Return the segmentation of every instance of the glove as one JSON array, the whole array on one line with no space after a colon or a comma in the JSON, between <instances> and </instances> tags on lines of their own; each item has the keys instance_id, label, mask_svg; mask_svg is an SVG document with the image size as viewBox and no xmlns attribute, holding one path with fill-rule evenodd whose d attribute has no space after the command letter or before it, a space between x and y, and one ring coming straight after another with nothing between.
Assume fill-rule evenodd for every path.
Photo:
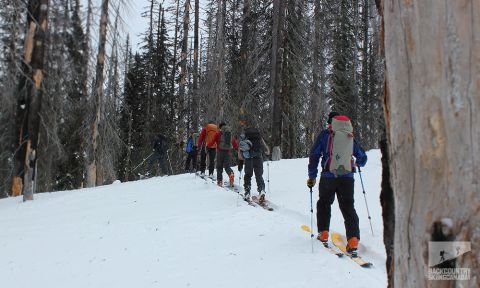
<instances>
[{"instance_id":1,"label":"glove","mask_svg":"<svg viewBox=\"0 0 480 288\"><path fill-rule=\"evenodd\" d=\"M243 162L245 161L240 160L238 164L238 170L240 173L243 169Z\"/></svg>"},{"instance_id":2,"label":"glove","mask_svg":"<svg viewBox=\"0 0 480 288\"><path fill-rule=\"evenodd\" d=\"M307 181L307 185L309 188L313 188L315 186L316 180L315 178L309 178Z\"/></svg>"}]
</instances>

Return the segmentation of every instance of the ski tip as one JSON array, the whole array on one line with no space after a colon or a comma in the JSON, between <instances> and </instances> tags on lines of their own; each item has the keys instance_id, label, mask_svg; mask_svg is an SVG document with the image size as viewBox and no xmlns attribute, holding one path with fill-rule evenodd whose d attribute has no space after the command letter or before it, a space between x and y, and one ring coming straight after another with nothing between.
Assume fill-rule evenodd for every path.
<instances>
[{"instance_id":1,"label":"ski tip","mask_svg":"<svg viewBox=\"0 0 480 288\"><path fill-rule=\"evenodd\" d=\"M369 262L365 263L364 263L360 265L361 267L365 268L369 268L373 266L373 264Z\"/></svg>"},{"instance_id":2,"label":"ski tip","mask_svg":"<svg viewBox=\"0 0 480 288\"><path fill-rule=\"evenodd\" d=\"M301 228L302 230L307 232L311 232L311 228L307 225L301 225Z\"/></svg>"}]
</instances>

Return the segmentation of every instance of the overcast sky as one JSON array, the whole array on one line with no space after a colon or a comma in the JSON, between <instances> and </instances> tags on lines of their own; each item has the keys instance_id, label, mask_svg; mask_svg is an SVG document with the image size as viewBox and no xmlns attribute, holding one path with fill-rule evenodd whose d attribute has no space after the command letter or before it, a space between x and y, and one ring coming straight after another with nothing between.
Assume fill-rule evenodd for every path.
<instances>
[{"instance_id":1,"label":"overcast sky","mask_svg":"<svg viewBox=\"0 0 480 288\"><path fill-rule=\"evenodd\" d=\"M124 18L125 24L125 32L129 34L132 40L133 46L138 48L137 46L141 39L140 34L144 32L148 26L147 25L147 19L141 17L141 13L145 11L149 4L149 0L123 0L127 2L125 11L122 14ZM165 3L169 5L174 5L176 2L176 0L157 0L158 3ZM208 0L200 0L200 6L203 8L207 1ZM183 10L184 0L180 0L181 10ZM191 18L192 30L194 17L192 13ZM194 5L195 1L191 0L192 9L194 9ZM202 23L202 14L200 17ZM98 4L101 1L97 0Z\"/></svg>"}]
</instances>

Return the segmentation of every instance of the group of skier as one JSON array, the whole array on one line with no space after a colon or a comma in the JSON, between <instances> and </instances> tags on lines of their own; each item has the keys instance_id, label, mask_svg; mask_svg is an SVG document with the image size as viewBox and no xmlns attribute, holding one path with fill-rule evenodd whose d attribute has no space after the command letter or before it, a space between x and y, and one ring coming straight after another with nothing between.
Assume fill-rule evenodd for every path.
<instances>
[{"instance_id":1,"label":"group of skier","mask_svg":"<svg viewBox=\"0 0 480 288\"><path fill-rule=\"evenodd\" d=\"M209 177L213 179L213 174L216 168L216 175L217 185L224 186L223 175L224 169L228 177L228 185L233 187L235 174L231 167L233 152L237 153L239 174L245 168L244 185L244 199L249 201L251 193L251 179L254 173L257 184L257 190L259 193L259 203L264 203L265 199L265 183L263 179L263 161L264 155L268 156L270 152L265 142L261 136L259 129L249 124L245 117L240 120L241 131L238 138L232 133L231 127L222 121L218 126L212 121L207 122L199 134L192 132L188 137L186 151L188 155L184 169L188 172L196 171L202 177ZM200 152L200 162L198 171L196 160L199 150ZM208 159L208 174L205 173L207 169L207 157Z\"/></svg>"},{"instance_id":2,"label":"group of skier","mask_svg":"<svg viewBox=\"0 0 480 288\"><path fill-rule=\"evenodd\" d=\"M359 221L354 205L354 177L357 167L363 167L367 161L367 155L354 137L352 125L349 118L336 112L331 112L328 116L327 127L319 135L311 148L308 167L308 176L307 185L312 193L318 174L318 167L321 157L321 170L319 185L319 199L316 205L317 226L318 232L317 239L325 245L328 243L331 213L331 208L336 194L344 220L347 239L346 249L348 253L356 254L360 238ZM187 156L185 167L186 172L197 172L200 176L213 178L215 167L217 184L223 187L223 170L228 174L228 185L233 187L234 181L234 172L231 167L233 151L237 152L239 174L245 166L244 184L244 200L250 201L252 176L255 175L260 204L265 203L265 183L263 177L263 163L264 155L268 156L270 151L259 130L245 117L240 120L241 131L237 138L233 135L231 127L223 121L218 126L211 120L203 127L200 133L193 132L189 135L186 147ZM158 160L164 174L170 174L165 158L166 151L165 138L161 135L154 138L154 156L150 159L149 168L150 172L154 161ZM197 167L197 158L200 150L200 163ZM206 173L208 159L208 176Z\"/></svg>"}]
</instances>

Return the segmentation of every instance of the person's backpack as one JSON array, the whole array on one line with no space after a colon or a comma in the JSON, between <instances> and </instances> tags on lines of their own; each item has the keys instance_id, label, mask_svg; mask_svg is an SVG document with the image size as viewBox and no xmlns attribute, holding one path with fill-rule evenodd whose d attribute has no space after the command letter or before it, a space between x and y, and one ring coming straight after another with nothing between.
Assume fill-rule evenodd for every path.
<instances>
[{"instance_id":1,"label":"person's backpack","mask_svg":"<svg viewBox=\"0 0 480 288\"><path fill-rule=\"evenodd\" d=\"M232 137L232 134L230 126L226 125L224 125L221 129L221 134L220 141L219 145L220 149L227 150L232 149L232 145L231 141Z\"/></svg>"},{"instance_id":2,"label":"person's backpack","mask_svg":"<svg viewBox=\"0 0 480 288\"><path fill-rule=\"evenodd\" d=\"M252 142L248 139L246 138L245 134L241 134L240 136L239 149L242 154L243 158L246 159L250 158L250 150L252 146Z\"/></svg>"},{"instance_id":3,"label":"person's backpack","mask_svg":"<svg viewBox=\"0 0 480 288\"><path fill-rule=\"evenodd\" d=\"M198 133L193 133L191 137L192 137L192 146L194 146L194 147L198 145L198 141L199 135Z\"/></svg>"},{"instance_id":4,"label":"person's backpack","mask_svg":"<svg viewBox=\"0 0 480 288\"><path fill-rule=\"evenodd\" d=\"M206 126L205 133L206 131L205 139L205 143L211 143L213 140L218 130L217 126L214 124L209 124ZM209 148L213 148L215 147L211 147Z\"/></svg>"},{"instance_id":5,"label":"person's backpack","mask_svg":"<svg viewBox=\"0 0 480 288\"><path fill-rule=\"evenodd\" d=\"M193 151L193 140L192 136L190 136L187 141L186 150L187 153L189 153Z\"/></svg>"},{"instance_id":6,"label":"person's backpack","mask_svg":"<svg viewBox=\"0 0 480 288\"><path fill-rule=\"evenodd\" d=\"M255 128L247 128L244 130L246 139L247 139L251 142L250 153L250 157L257 157L261 155L262 151L262 139L259 130Z\"/></svg>"},{"instance_id":7,"label":"person's backpack","mask_svg":"<svg viewBox=\"0 0 480 288\"><path fill-rule=\"evenodd\" d=\"M329 163L328 170L336 176L336 177L345 175L353 172L352 167L353 144L354 140L353 129L350 119L346 116L335 116L332 120L332 125L331 138L328 145L329 159Z\"/></svg>"},{"instance_id":8,"label":"person's backpack","mask_svg":"<svg viewBox=\"0 0 480 288\"><path fill-rule=\"evenodd\" d=\"M164 136L159 136L155 139L154 146L154 150L158 153L163 154L165 152L166 148L167 145L166 145Z\"/></svg>"}]
</instances>

